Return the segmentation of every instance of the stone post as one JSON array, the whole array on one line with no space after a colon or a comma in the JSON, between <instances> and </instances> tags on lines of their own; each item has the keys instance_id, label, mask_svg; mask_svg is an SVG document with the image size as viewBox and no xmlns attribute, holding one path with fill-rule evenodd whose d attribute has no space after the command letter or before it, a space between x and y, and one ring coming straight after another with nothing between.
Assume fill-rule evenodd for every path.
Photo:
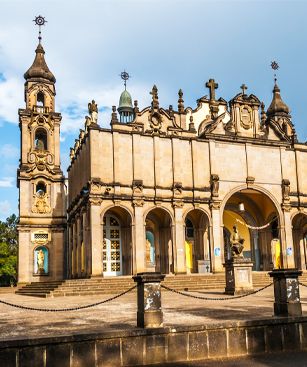
<instances>
[{"instance_id":1,"label":"stone post","mask_svg":"<svg viewBox=\"0 0 307 367\"><path fill-rule=\"evenodd\" d=\"M226 281L225 294L237 295L247 293L253 291L252 269L253 265L250 259L246 259L239 257L234 257L229 260L226 260L224 265L225 269L225 275Z\"/></svg>"},{"instance_id":2,"label":"stone post","mask_svg":"<svg viewBox=\"0 0 307 367\"><path fill-rule=\"evenodd\" d=\"M272 277L274 282L274 316L302 316L302 310L300 301L299 286L298 276L302 275L302 271L295 269L276 269L268 273Z\"/></svg>"},{"instance_id":3,"label":"stone post","mask_svg":"<svg viewBox=\"0 0 307 367\"><path fill-rule=\"evenodd\" d=\"M165 279L165 275L155 272L145 272L143 273L139 273L133 277L134 281L137 282L137 304L138 308L137 313L137 326L143 328L154 328L163 327L163 313L161 307L161 288L160 283Z\"/></svg>"}]
</instances>

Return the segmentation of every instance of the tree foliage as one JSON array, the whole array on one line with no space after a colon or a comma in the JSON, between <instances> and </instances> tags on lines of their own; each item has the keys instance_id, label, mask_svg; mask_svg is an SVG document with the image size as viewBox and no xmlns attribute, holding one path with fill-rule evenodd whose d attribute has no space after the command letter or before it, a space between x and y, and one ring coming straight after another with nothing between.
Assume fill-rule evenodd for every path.
<instances>
[{"instance_id":1,"label":"tree foliage","mask_svg":"<svg viewBox=\"0 0 307 367\"><path fill-rule=\"evenodd\" d=\"M0 221L0 285L4 286L16 283L17 279L17 258L18 242L18 238L17 227L18 219L15 214L13 214L5 220L7 221Z\"/></svg>"}]
</instances>

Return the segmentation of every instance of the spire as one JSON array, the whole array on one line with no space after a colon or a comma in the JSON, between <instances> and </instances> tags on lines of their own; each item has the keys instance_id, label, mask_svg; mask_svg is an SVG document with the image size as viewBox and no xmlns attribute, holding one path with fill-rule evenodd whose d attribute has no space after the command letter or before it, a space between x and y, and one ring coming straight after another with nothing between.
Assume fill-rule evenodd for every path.
<instances>
[{"instance_id":1,"label":"spire","mask_svg":"<svg viewBox=\"0 0 307 367\"><path fill-rule=\"evenodd\" d=\"M45 52L41 43L39 43L35 51L36 55L34 61L32 65L26 72L23 77L27 80L35 78L43 78L55 84L56 80L54 76L47 66L44 56Z\"/></svg>"},{"instance_id":2,"label":"spire","mask_svg":"<svg viewBox=\"0 0 307 367\"><path fill-rule=\"evenodd\" d=\"M273 90L273 98L271 103L267 111L267 115L270 116L271 116L277 113L282 113L289 114L289 108L282 99L280 93L280 89L277 84L277 80L275 77L275 84Z\"/></svg>"},{"instance_id":3,"label":"spire","mask_svg":"<svg viewBox=\"0 0 307 367\"><path fill-rule=\"evenodd\" d=\"M32 65L27 71L24 75L24 78L27 80L35 78L43 78L53 83L57 82L54 76L47 66L44 56L45 52L41 43L42 38L41 35L41 26L44 26L46 22L45 18L40 15L34 19L35 24L39 26L39 35L38 37L39 43L35 51L36 55L34 61Z\"/></svg>"}]
</instances>

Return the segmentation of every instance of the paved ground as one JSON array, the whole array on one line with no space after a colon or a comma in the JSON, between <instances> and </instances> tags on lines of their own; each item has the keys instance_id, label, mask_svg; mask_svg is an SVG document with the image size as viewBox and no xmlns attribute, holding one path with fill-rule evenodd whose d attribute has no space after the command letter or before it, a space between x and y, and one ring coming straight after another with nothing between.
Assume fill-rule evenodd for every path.
<instances>
[{"instance_id":1,"label":"paved ground","mask_svg":"<svg viewBox=\"0 0 307 367\"><path fill-rule=\"evenodd\" d=\"M136 290L113 301L89 309L65 312L40 312L23 310L0 304L0 340L17 337L45 336L75 334L82 332L114 330L132 328L136 327ZM273 286L256 294L234 300L230 295L228 301L207 301L184 297L167 291L163 291L162 300L165 326L192 325L201 325L215 322L270 318L273 313ZM0 294L0 300L31 307L50 308L56 309L66 307L91 304L108 298L105 294L101 296L65 297L43 299L12 294ZM215 291L198 292L194 295L212 297L225 297L221 289ZM307 315L307 287L301 287L301 297L304 315Z\"/></svg>"},{"instance_id":2,"label":"paved ground","mask_svg":"<svg viewBox=\"0 0 307 367\"><path fill-rule=\"evenodd\" d=\"M174 364L168 364L160 365L158 366L171 367L291 367L289 366L298 367L307 367L307 352L292 352L290 353L272 354L260 355L262 356L245 357L223 360L222 359L211 361L187 362L177 362ZM153 364L152 367L156 367Z\"/></svg>"}]
</instances>

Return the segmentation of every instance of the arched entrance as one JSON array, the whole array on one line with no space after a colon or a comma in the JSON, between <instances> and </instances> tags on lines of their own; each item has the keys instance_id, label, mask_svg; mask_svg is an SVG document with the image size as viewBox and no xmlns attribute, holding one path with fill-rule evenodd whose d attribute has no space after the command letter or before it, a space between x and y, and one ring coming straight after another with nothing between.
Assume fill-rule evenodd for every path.
<instances>
[{"instance_id":1,"label":"arched entrance","mask_svg":"<svg viewBox=\"0 0 307 367\"><path fill-rule=\"evenodd\" d=\"M173 253L172 230L172 220L170 214L165 210L161 208L155 208L148 213L145 220L145 230L146 248L145 255L146 257L145 262L147 271L157 271L166 274L173 272Z\"/></svg>"},{"instance_id":2,"label":"arched entrance","mask_svg":"<svg viewBox=\"0 0 307 367\"><path fill-rule=\"evenodd\" d=\"M106 211L103 217L103 221L102 225L103 229L103 251L102 255L103 267L103 276L129 275L132 274L132 246L131 223L131 217L127 210L120 207L114 207Z\"/></svg>"},{"instance_id":3,"label":"arched entrance","mask_svg":"<svg viewBox=\"0 0 307 367\"><path fill-rule=\"evenodd\" d=\"M247 188L234 193L226 202L223 214L224 236L224 259L230 258L230 239L234 231L235 225L240 237L244 239L244 245L243 254L244 258L250 258L254 265L253 270L259 271L264 270L266 271L272 269L276 262L275 253L278 253L281 247L280 242L279 219L278 212L272 200L265 194L256 190Z\"/></svg>"},{"instance_id":4,"label":"arched entrance","mask_svg":"<svg viewBox=\"0 0 307 367\"><path fill-rule=\"evenodd\" d=\"M185 238L186 260L187 273L194 273L211 272L211 256L210 245L209 222L207 215L202 211L198 209L189 211L185 218Z\"/></svg>"},{"instance_id":5,"label":"arched entrance","mask_svg":"<svg viewBox=\"0 0 307 367\"><path fill-rule=\"evenodd\" d=\"M293 219L292 223L293 233L293 243L294 255L295 267L302 270L306 270L307 258L307 215L302 213L296 215Z\"/></svg>"}]
</instances>

